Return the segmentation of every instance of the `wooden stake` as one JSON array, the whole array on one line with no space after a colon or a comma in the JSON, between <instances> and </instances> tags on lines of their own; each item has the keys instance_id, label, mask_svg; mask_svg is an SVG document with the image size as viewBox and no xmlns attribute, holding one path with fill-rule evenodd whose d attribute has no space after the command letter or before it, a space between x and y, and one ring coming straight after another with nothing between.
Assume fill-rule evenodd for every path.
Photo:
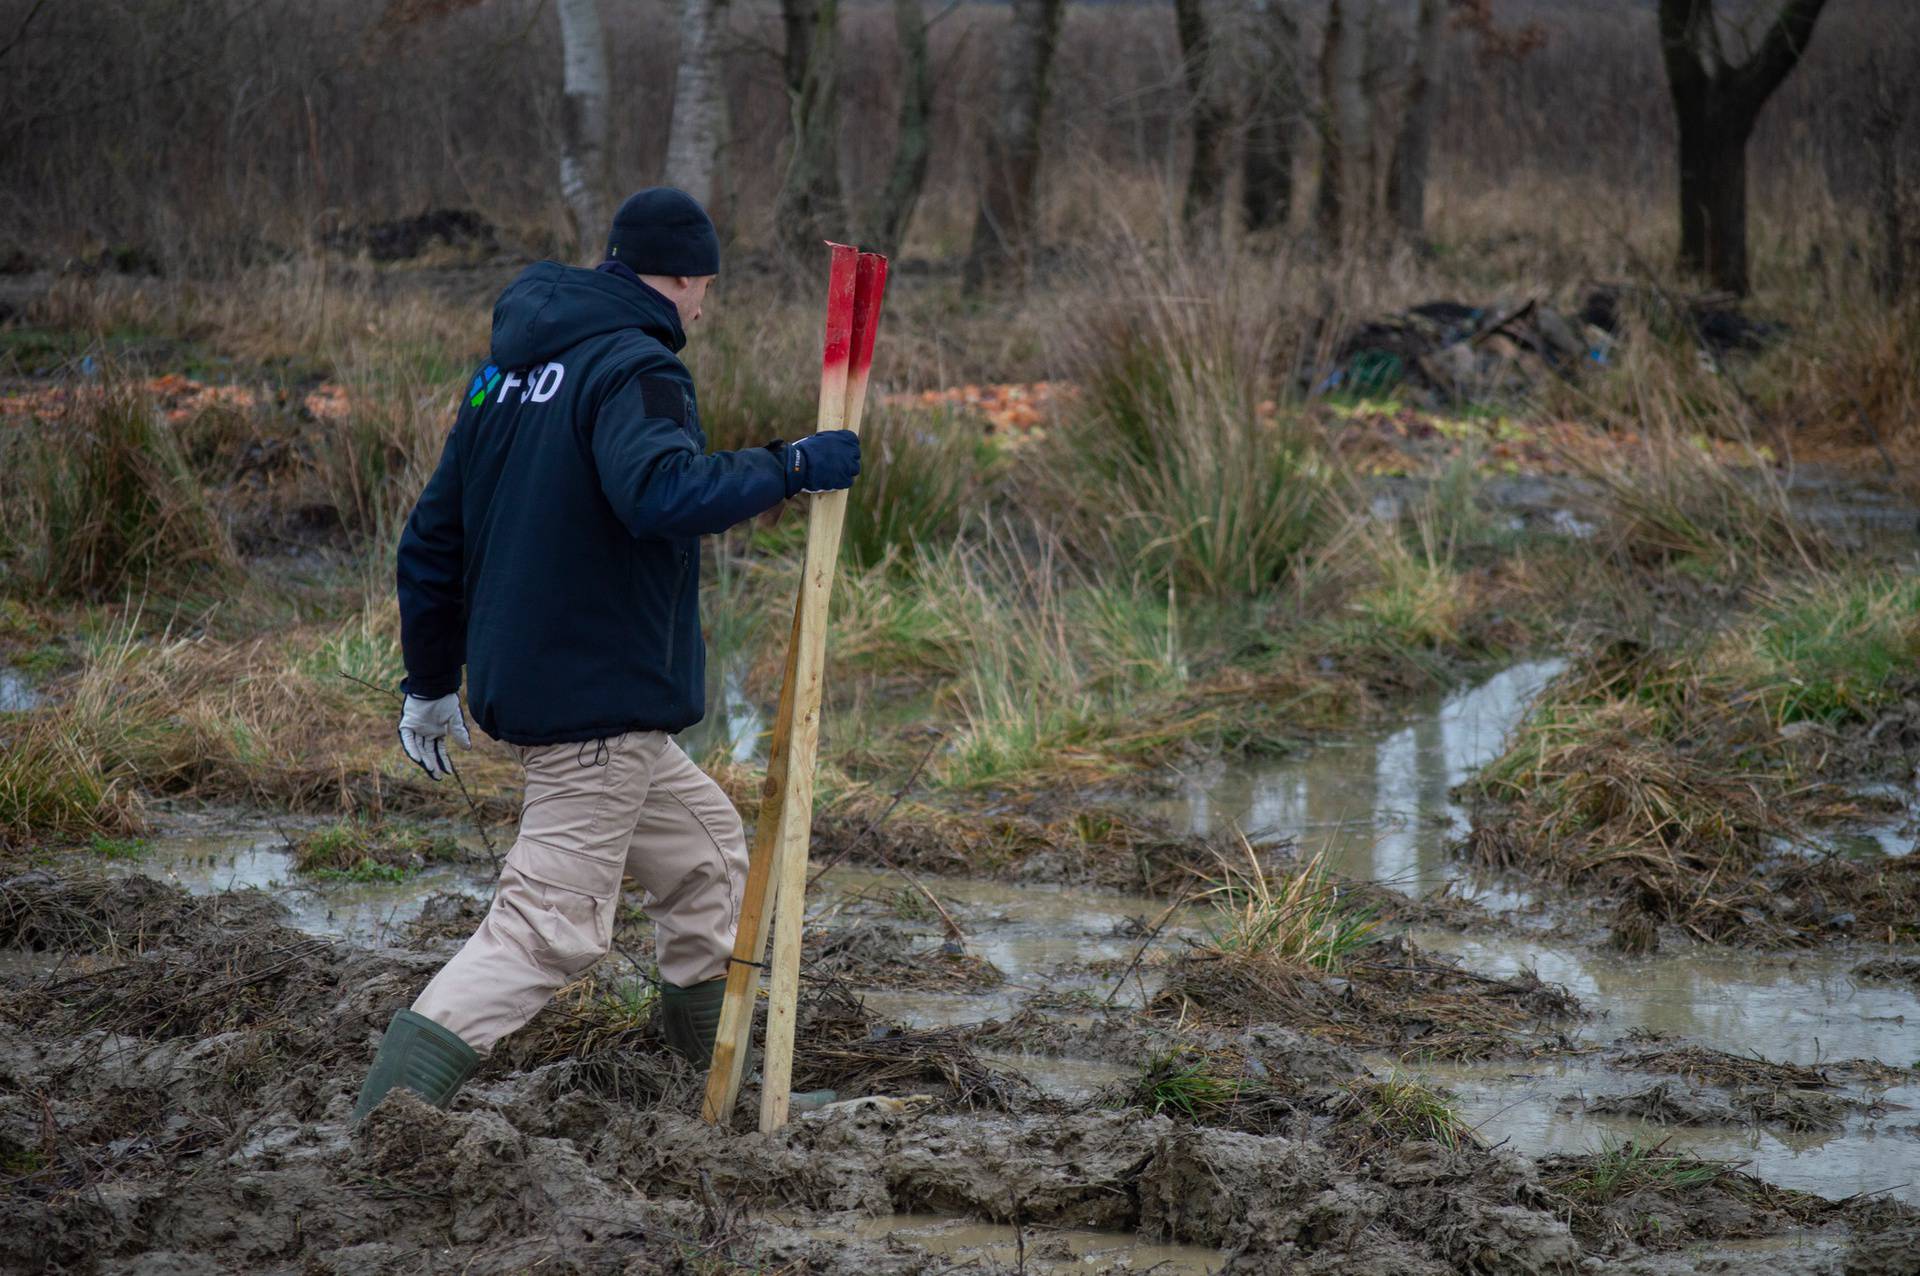
<instances>
[{"instance_id":1,"label":"wooden stake","mask_svg":"<svg viewBox=\"0 0 1920 1276\"><path fill-rule=\"evenodd\" d=\"M783 682L771 734L767 768L728 979L702 1111L703 1119L712 1124L727 1124L736 1103L749 1051L754 1007L776 898L773 893L776 864L782 852L782 815L785 807L796 676L805 590L796 599ZM817 429L840 428L845 417L858 254L854 248L830 244L832 252Z\"/></svg>"},{"instance_id":2,"label":"wooden stake","mask_svg":"<svg viewBox=\"0 0 1920 1276\"><path fill-rule=\"evenodd\" d=\"M847 500L845 490L815 495L810 508L805 566L800 595L789 749L780 819L773 956L759 1129L765 1134L784 1125L788 1118L814 774L819 737L828 610ZM858 258L843 428L858 432L888 269L885 256L862 253Z\"/></svg>"}]
</instances>

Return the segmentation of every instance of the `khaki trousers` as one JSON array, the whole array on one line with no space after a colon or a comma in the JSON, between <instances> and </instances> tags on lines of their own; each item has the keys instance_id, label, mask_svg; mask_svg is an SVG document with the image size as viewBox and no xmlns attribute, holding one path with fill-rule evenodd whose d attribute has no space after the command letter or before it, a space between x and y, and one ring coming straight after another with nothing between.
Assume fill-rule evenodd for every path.
<instances>
[{"instance_id":1,"label":"khaki trousers","mask_svg":"<svg viewBox=\"0 0 1920 1276\"><path fill-rule=\"evenodd\" d=\"M532 1018L558 988L583 973L609 950L623 876L630 876L647 892L643 910L656 923L656 954L662 979L682 987L723 976L731 955L748 856L740 817L724 793L665 732L636 732L596 742L514 748L526 768L526 795L518 836L505 861L492 907L477 931L422 992L411 1009L450 1030L481 1054Z\"/></svg>"}]
</instances>

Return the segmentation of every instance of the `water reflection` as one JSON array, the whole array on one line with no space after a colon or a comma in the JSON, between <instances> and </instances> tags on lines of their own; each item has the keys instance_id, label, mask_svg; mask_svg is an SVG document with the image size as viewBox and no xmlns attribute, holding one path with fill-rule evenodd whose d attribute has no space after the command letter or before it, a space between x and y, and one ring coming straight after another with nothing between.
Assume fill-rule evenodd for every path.
<instances>
[{"instance_id":1,"label":"water reflection","mask_svg":"<svg viewBox=\"0 0 1920 1276\"><path fill-rule=\"evenodd\" d=\"M281 832L270 827L234 831L232 820L221 832L189 833L153 840L138 859L98 861L97 867L113 875L139 874L174 883L197 895L250 887L267 891L289 910L288 924L310 933L368 943L393 942L397 928L416 916L430 895L459 890L486 898L490 894L495 873L487 863L428 866L398 882L313 879L295 872L294 859Z\"/></svg>"},{"instance_id":2,"label":"water reflection","mask_svg":"<svg viewBox=\"0 0 1920 1276\"><path fill-rule=\"evenodd\" d=\"M706 716L698 724L675 737L683 749L696 760L711 758L719 753L738 765L762 760L762 736L769 728L764 710L745 690L746 661L737 653L716 653L707 665Z\"/></svg>"},{"instance_id":3,"label":"water reflection","mask_svg":"<svg viewBox=\"0 0 1920 1276\"><path fill-rule=\"evenodd\" d=\"M43 702L44 695L18 670L0 665L0 712L25 712L35 709Z\"/></svg>"},{"instance_id":4,"label":"water reflection","mask_svg":"<svg viewBox=\"0 0 1920 1276\"><path fill-rule=\"evenodd\" d=\"M1621 1115L1586 1112L1587 1100L1642 1091L1660 1079L1656 1074L1612 1071L1582 1059L1563 1059L1528 1062L1436 1063L1398 1069L1455 1094L1462 1117L1490 1142L1503 1143L1524 1155L1580 1154L1629 1139L1642 1146L1664 1145L1707 1159L1731 1161L1771 1183L1836 1199L1855 1193L1884 1192L1895 1199L1920 1206L1920 1179L1913 1172L1920 1155L1914 1124L1920 1084L1872 1090L1863 1096L1877 1106L1849 1116L1842 1131L1794 1131L1746 1126L1673 1127ZM1396 1066L1389 1059L1370 1060L1380 1071ZM1685 1081L1668 1079L1685 1091Z\"/></svg>"},{"instance_id":5,"label":"water reflection","mask_svg":"<svg viewBox=\"0 0 1920 1276\"><path fill-rule=\"evenodd\" d=\"M1308 850L1324 848L1331 867L1348 876L1385 882L1419 894L1458 876L1459 869L1446 852L1447 843L1469 831L1468 813L1450 797L1452 789L1496 757L1540 690L1565 666L1556 659L1520 663L1469 689L1430 702L1398 730L1319 746L1298 757L1228 767L1212 775L1190 778L1177 798L1157 805L1157 813L1176 826L1204 836L1237 828L1253 836L1293 836Z\"/></svg>"}]
</instances>

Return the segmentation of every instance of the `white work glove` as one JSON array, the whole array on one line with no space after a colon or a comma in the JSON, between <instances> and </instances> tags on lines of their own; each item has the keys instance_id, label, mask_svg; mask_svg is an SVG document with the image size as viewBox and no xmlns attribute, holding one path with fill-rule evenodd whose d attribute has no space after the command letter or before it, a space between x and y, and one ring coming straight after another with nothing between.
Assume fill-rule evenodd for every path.
<instances>
[{"instance_id":1,"label":"white work glove","mask_svg":"<svg viewBox=\"0 0 1920 1276\"><path fill-rule=\"evenodd\" d=\"M461 712L457 692L433 699L407 694L398 730L401 744L408 757L419 765L434 780L454 772L445 748L445 739L451 733L463 747L471 748L470 737Z\"/></svg>"}]
</instances>

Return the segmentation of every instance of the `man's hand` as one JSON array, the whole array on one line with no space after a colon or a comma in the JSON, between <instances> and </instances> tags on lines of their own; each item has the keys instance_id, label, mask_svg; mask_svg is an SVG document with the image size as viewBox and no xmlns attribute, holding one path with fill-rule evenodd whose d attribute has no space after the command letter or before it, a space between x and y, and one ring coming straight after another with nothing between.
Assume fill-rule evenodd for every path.
<instances>
[{"instance_id":1,"label":"man's hand","mask_svg":"<svg viewBox=\"0 0 1920 1276\"><path fill-rule=\"evenodd\" d=\"M445 749L445 739L450 733L464 747L471 749L470 737L462 715L457 692L433 699L407 694L398 730L401 744L408 757L419 765L434 780L453 773L453 769Z\"/></svg>"},{"instance_id":2,"label":"man's hand","mask_svg":"<svg viewBox=\"0 0 1920 1276\"><path fill-rule=\"evenodd\" d=\"M860 471L860 451L858 435L846 430L819 431L788 446L785 489L790 497L800 492L814 493L839 490L850 487L854 478Z\"/></svg>"}]
</instances>

